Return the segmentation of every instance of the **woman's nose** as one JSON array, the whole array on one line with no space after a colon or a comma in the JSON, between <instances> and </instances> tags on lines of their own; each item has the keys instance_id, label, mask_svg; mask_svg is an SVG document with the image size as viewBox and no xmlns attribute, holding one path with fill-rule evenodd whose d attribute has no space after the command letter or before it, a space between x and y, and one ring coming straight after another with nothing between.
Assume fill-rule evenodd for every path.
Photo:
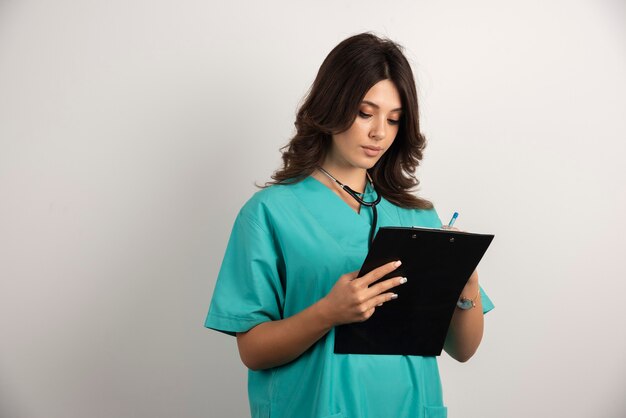
<instances>
[{"instance_id":1,"label":"woman's nose","mask_svg":"<svg viewBox=\"0 0 626 418\"><path fill-rule=\"evenodd\" d=\"M372 139L381 140L385 138L386 133L385 120L381 121L377 119L376 119L372 125L371 128L370 132L370 136Z\"/></svg>"}]
</instances>

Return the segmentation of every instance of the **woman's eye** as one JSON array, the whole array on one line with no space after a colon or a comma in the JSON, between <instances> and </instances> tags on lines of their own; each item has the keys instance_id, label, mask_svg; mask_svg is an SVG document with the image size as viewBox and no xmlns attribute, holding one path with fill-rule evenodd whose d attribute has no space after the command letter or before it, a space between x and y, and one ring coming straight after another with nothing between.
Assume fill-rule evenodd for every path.
<instances>
[{"instance_id":1,"label":"woman's eye","mask_svg":"<svg viewBox=\"0 0 626 418\"><path fill-rule=\"evenodd\" d=\"M397 125L399 124L399 120L388 120L388 122L392 125Z\"/></svg>"},{"instance_id":2,"label":"woman's eye","mask_svg":"<svg viewBox=\"0 0 626 418\"><path fill-rule=\"evenodd\" d=\"M362 111L359 111L359 115L364 118L368 118L372 116L371 114L368 114Z\"/></svg>"}]
</instances>

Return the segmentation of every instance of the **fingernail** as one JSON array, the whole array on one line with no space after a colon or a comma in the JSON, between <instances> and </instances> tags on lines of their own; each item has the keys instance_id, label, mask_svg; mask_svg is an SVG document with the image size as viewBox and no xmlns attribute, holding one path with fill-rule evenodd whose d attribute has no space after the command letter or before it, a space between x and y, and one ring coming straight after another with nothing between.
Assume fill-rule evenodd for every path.
<instances>
[{"instance_id":1,"label":"fingernail","mask_svg":"<svg viewBox=\"0 0 626 418\"><path fill-rule=\"evenodd\" d=\"M394 293L393 295L392 293L391 299L395 299L398 298L398 295Z\"/></svg>"},{"instance_id":2,"label":"fingernail","mask_svg":"<svg viewBox=\"0 0 626 418\"><path fill-rule=\"evenodd\" d=\"M377 305L379 307L383 305L383 303L381 303Z\"/></svg>"},{"instance_id":3,"label":"fingernail","mask_svg":"<svg viewBox=\"0 0 626 418\"><path fill-rule=\"evenodd\" d=\"M402 284L406 283L408 279L406 277L402 277L400 280L400 284Z\"/></svg>"},{"instance_id":4,"label":"fingernail","mask_svg":"<svg viewBox=\"0 0 626 418\"><path fill-rule=\"evenodd\" d=\"M399 260L395 262L394 265L396 267L398 267L403 263Z\"/></svg>"}]
</instances>

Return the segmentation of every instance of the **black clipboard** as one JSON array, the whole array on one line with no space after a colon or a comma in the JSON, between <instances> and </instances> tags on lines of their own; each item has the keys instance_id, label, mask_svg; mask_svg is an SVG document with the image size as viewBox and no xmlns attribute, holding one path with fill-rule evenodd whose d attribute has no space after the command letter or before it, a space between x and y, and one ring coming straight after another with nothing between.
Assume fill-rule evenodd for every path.
<instances>
[{"instance_id":1,"label":"black clipboard","mask_svg":"<svg viewBox=\"0 0 626 418\"><path fill-rule=\"evenodd\" d=\"M467 281L479 263L495 235L471 233L440 229L409 227L380 227L359 273L358 278L382 265L395 260L402 260L402 266L379 280L400 276L407 276L408 282L389 290L398 294L398 299L390 301L379 307L369 319L363 322L339 325L335 329L334 353L339 354L383 354L437 356L441 354L445 339L456 304Z\"/></svg>"}]
</instances>

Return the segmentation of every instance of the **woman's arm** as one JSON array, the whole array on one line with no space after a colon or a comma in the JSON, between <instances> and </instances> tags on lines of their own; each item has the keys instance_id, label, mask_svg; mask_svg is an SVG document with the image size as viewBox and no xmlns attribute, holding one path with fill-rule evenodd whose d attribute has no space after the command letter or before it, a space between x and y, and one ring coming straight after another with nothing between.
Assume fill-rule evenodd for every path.
<instances>
[{"instance_id":1,"label":"woman's arm","mask_svg":"<svg viewBox=\"0 0 626 418\"><path fill-rule=\"evenodd\" d=\"M333 325L324 308L324 298L310 307L289 318L261 323L245 333L237 333L237 340L239 352L243 363L251 370L260 370L277 366L290 362L299 356L327 333Z\"/></svg>"},{"instance_id":2,"label":"woman's arm","mask_svg":"<svg viewBox=\"0 0 626 418\"><path fill-rule=\"evenodd\" d=\"M476 351L482 339L483 334L484 318L481 299L479 289L478 276L477 271L474 271L463 290L462 295L467 298L472 298L478 294L478 296L475 301L475 307L467 310L456 308L450 324L444 345L444 349L451 357L460 362L465 362L471 358Z\"/></svg>"},{"instance_id":3,"label":"woman's arm","mask_svg":"<svg viewBox=\"0 0 626 418\"><path fill-rule=\"evenodd\" d=\"M376 307L397 297L388 290L405 282L402 277L396 277L385 280L370 287L369 285L396 269L400 264L391 262L376 269L357 279L357 271L342 275L327 295L306 309L288 318L262 323L243 333L237 333L237 343L242 361L249 369L258 370L279 366L292 361L302 354L321 338L333 327L340 324L366 321L374 312Z\"/></svg>"}]
</instances>

